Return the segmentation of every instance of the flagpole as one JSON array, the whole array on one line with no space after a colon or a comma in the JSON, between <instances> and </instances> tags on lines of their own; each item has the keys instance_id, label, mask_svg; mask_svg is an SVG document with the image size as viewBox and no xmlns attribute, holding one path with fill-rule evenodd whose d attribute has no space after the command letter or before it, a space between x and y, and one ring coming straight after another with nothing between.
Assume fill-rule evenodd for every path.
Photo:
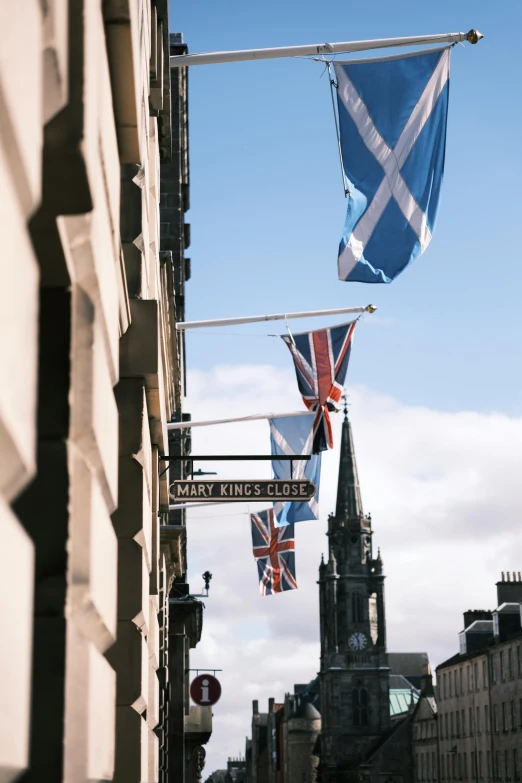
<instances>
[{"instance_id":1,"label":"flagpole","mask_svg":"<svg viewBox=\"0 0 522 783\"><path fill-rule=\"evenodd\" d=\"M289 313L244 317L240 317L212 320L180 322L176 323L176 329L179 331L198 328L226 326L260 322L300 318L326 316L340 314L360 314L365 312L372 313L376 311L377 307L371 304L365 307L335 308L335 309Z\"/></svg>"},{"instance_id":2,"label":"flagpole","mask_svg":"<svg viewBox=\"0 0 522 783\"><path fill-rule=\"evenodd\" d=\"M215 420L177 422L167 423L167 430L178 430L196 427L218 425L228 423L235 423L283 417L293 417L311 415L310 411L295 411L288 413L277 413L256 414L240 417Z\"/></svg>"},{"instance_id":3,"label":"flagpole","mask_svg":"<svg viewBox=\"0 0 522 783\"><path fill-rule=\"evenodd\" d=\"M201 53L176 55L170 57L170 67L176 67L193 65L210 64L254 60L321 55L327 55L337 53L346 53L385 48L428 44L457 43L465 41L475 45L484 36L473 28L467 33L460 32L456 33L379 39L334 43L323 43L307 45Z\"/></svg>"}]
</instances>

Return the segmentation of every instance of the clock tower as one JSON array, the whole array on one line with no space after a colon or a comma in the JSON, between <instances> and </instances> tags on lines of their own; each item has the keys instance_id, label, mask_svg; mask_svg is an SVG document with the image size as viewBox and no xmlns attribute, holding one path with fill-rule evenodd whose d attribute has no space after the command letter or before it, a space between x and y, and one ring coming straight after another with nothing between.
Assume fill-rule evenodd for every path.
<instances>
[{"instance_id":1,"label":"clock tower","mask_svg":"<svg viewBox=\"0 0 522 783\"><path fill-rule=\"evenodd\" d=\"M379 554L373 555L371 517L363 512L351 427L345 406L345 417L343 422L336 510L328 522L329 554L327 564L322 560L319 571L321 648L320 682L321 726L321 759L318 776L321 783L337 783L358 779L358 766L366 761L368 754L390 726L389 695L389 671L386 649L383 563Z\"/></svg>"}]
</instances>

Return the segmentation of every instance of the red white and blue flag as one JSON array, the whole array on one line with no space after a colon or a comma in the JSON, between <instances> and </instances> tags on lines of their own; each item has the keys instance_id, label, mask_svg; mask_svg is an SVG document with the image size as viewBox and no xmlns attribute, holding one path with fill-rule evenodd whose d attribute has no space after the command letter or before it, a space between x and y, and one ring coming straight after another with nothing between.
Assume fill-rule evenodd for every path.
<instances>
[{"instance_id":1,"label":"red white and blue flag","mask_svg":"<svg viewBox=\"0 0 522 783\"><path fill-rule=\"evenodd\" d=\"M333 437L329 411L338 410L348 366L356 320L339 326L288 336L282 336L293 357L299 390L308 409L316 413L313 426L313 455L333 447Z\"/></svg>"},{"instance_id":2,"label":"red white and blue flag","mask_svg":"<svg viewBox=\"0 0 522 783\"><path fill-rule=\"evenodd\" d=\"M253 553L257 562L261 596L265 596L297 588L295 565L295 550L294 525L290 524L279 528L275 524L275 517L273 508L265 511L251 514Z\"/></svg>"}]
</instances>

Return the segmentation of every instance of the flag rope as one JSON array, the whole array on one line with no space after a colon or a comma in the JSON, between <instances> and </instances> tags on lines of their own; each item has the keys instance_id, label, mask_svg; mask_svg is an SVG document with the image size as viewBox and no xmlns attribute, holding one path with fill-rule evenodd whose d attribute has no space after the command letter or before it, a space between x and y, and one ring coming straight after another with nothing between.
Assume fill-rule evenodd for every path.
<instances>
[{"instance_id":1,"label":"flag rope","mask_svg":"<svg viewBox=\"0 0 522 783\"><path fill-rule=\"evenodd\" d=\"M346 199L350 193L350 189L347 186L346 175L345 175L343 158L340 137L338 119L335 105L334 92L333 93L334 86L337 90L337 83L332 79L331 71L332 61L323 61L326 62L328 72L328 76L334 119L337 141L342 178L344 195Z\"/></svg>"}]
</instances>

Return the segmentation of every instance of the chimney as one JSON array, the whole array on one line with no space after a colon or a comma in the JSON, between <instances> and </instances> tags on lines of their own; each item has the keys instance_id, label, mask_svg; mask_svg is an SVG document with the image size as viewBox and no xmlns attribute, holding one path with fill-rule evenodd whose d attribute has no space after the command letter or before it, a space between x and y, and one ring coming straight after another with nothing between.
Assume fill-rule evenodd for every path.
<instances>
[{"instance_id":1,"label":"chimney","mask_svg":"<svg viewBox=\"0 0 522 783\"><path fill-rule=\"evenodd\" d=\"M429 662L423 665L422 670L421 680L420 687L421 693L425 696L434 696L433 679Z\"/></svg>"},{"instance_id":2,"label":"chimney","mask_svg":"<svg viewBox=\"0 0 522 783\"><path fill-rule=\"evenodd\" d=\"M464 630L468 628L473 622L480 620L492 620L492 615L491 611L487 610L468 610L463 614L464 624Z\"/></svg>"},{"instance_id":3,"label":"chimney","mask_svg":"<svg viewBox=\"0 0 522 783\"><path fill-rule=\"evenodd\" d=\"M269 714L273 713L274 710L273 709L275 701L275 698L269 698L268 705L268 712Z\"/></svg>"},{"instance_id":4,"label":"chimney","mask_svg":"<svg viewBox=\"0 0 522 783\"><path fill-rule=\"evenodd\" d=\"M511 581L510 576L511 576L510 572L502 572L502 580L496 583L497 591L497 607L502 605L504 603L522 603L522 581L518 579ZM515 573L513 573L513 577L515 577Z\"/></svg>"},{"instance_id":5,"label":"chimney","mask_svg":"<svg viewBox=\"0 0 522 783\"><path fill-rule=\"evenodd\" d=\"M253 715L255 716L259 715L258 700L253 700L252 704L253 708Z\"/></svg>"}]
</instances>

